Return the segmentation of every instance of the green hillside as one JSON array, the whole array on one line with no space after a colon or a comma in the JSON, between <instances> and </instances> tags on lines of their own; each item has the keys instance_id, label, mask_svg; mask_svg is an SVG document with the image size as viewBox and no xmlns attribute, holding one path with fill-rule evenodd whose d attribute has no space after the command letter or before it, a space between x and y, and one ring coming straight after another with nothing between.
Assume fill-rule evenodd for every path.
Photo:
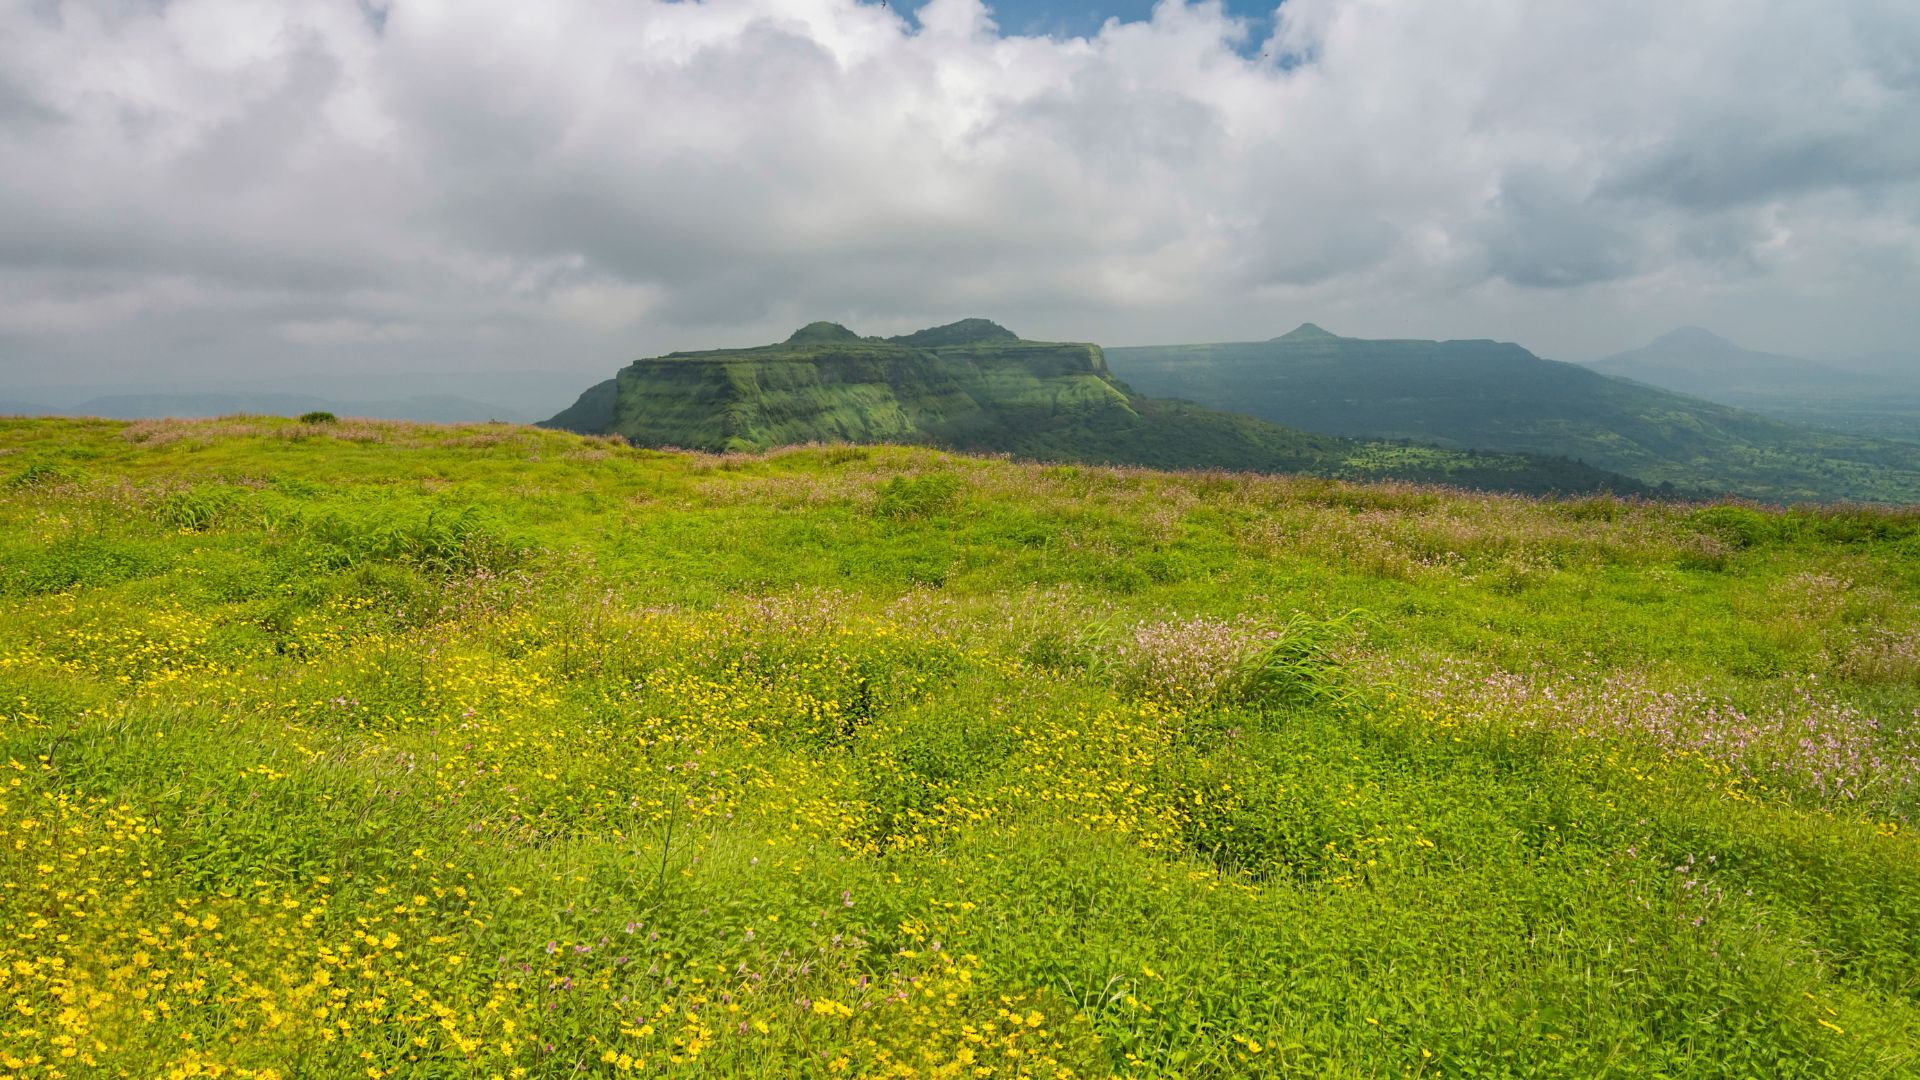
<instances>
[{"instance_id":1,"label":"green hillside","mask_svg":"<svg viewBox=\"0 0 1920 1080\"><path fill-rule=\"evenodd\" d=\"M1559 454L1652 483L1780 501L1860 500L1920 503L1920 455L1912 444L1815 430L1538 357L1516 345L1486 341L1366 340L1340 337L1310 325L1267 342L1109 349L1105 352L1116 376L1146 394L1189 399L1211 407L1239 409L1279 424L1354 437L1408 439L1532 454Z\"/></svg>"},{"instance_id":2,"label":"green hillside","mask_svg":"<svg viewBox=\"0 0 1920 1080\"><path fill-rule=\"evenodd\" d=\"M1404 479L1527 492L1647 491L1631 479L1562 458L1368 443L1285 428L1258 419L1189 404L1139 397L1111 377L1099 346L1027 341L985 319L972 319L891 339L866 338L834 323L812 323L776 346L675 354L633 362L614 379L594 386L545 426L593 434L618 434L641 446L739 452L818 442L906 442L1045 460Z\"/></svg>"},{"instance_id":3,"label":"green hillside","mask_svg":"<svg viewBox=\"0 0 1920 1080\"><path fill-rule=\"evenodd\" d=\"M677 454L529 427L234 417L211 421L0 420L0 1057L0 1075L28 1077L759 1078L1670 1077L1903 1078L1920 1065L1920 512L1508 497L1398 484L1019 463L911 446L809 447L759 454Z\"/></svg>"},{"instance_id":4,"label":"green hillside","mask_svg":"<svg viewBox=\"0 0 1920 1080\"><path fill-rule=\"evenodd\" d=\"M932 441L988 443L1040 425L1132 412L1126 394L1112 384L1097 346L1023 341L987 320L969 320L896 339L864 338L834 323L811 323L780 344L747 349L676 353L632 363L613 379L610 402L606 383L589 389L576 405L548 421L546 425L584 432L619 434L641 445L722 451L759 450L814 441Z\"/></svg>"}]
</instances>

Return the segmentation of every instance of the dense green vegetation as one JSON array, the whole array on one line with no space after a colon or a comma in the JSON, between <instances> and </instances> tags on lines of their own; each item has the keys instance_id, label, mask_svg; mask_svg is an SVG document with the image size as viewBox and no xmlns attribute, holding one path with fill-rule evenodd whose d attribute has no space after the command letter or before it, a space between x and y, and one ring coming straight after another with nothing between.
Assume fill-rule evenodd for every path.
<instances>
[{"instance_id":1,"label":"dense green vegetation","mask_svg":"<svg viewBox=\"0 0 1920 1080\"><path fill-rule=\"evenodd\" d=\"M1832 389L1800 395L1784 393L1751 396L1739 403L1741 407L1789 422L1836 431L1850 432L1920 445L1920 390L1895 387L1884 391L1860 393Z\"/></svg>"},{"instance_id":2,"label":"dense green vegetation","mask_svg":"<svg viewBox=\"0 0 1920 1080\"><path fill-rule=\"evenodd\" d=\"M1645 492L1639 482L1564 458L1373 443L1306 432L1187 403L1142 398L1112 379L1097 345L1024 341L991 321L971 319L890 339L864 338L835 323L811 323L780 344L747 349L675 354L634 362L614 379L594 386L545 426L584 433L620 435L644 447L746 452L815 442L920 443L976 452L1007 453L1033 460L1306 473L1354 478L1392 478L1524 492Z\"/></svg>"},{"instance_id":3,"label":"dense green vegetation","mask_svg":"<svg viewBox=\"0 0 1920 1080\"><path fill-rule=\"evenodd\" d=\"M1475 495L1413 485L1003 462L903 446L815 447L761 455L670 454L544 429L234 418L197 422L0 421L0 1069L27 1076L1223 1076L1896 1077L1920 1070L1920 513Z\"/></svg>"},{"instance_id":4,"label":"dense green vegetation","mask_svg":"<svg viewBox=\"0 0 1920 1080\"><path fill-rule=\"evenodd\" d=\"M1349 479L1394 479L1443 484L1489 491L1642 494L1652 489L1629 478L1585 466L1568 459L1498 452L1453 450L1408 442L1365 442L1285 428L1255 418L1175 400L1129 396L1130 413L1104 414L1094 421L1035 424L998 433L996 438L955 439L951 445L963 450L999 452L1034 461L1143 466L1162 469L1222 468L1270 473L1293 473Z\"/></svg>"},{"instance_id":5,"label":"dense green vegetation","mask_svg":"<svg viewBox=\"0 0 1920 1080\"><path fill-rule=\"evenodd\" d=\"M1517 345L1484 341L1367 340L1343 338L1310 325L1268 342L1108 349L1114 374L1145 394L1189 399L1210 407L1241 410L1281 425L1354 437L1409 439L1458 447L1559 455L1685 492L1727 493L1780 502L1853 499L1897 503L1920 502L1920 456L1912 443L1816 430L1534 356Z\"/></svg>"}]
</instances>

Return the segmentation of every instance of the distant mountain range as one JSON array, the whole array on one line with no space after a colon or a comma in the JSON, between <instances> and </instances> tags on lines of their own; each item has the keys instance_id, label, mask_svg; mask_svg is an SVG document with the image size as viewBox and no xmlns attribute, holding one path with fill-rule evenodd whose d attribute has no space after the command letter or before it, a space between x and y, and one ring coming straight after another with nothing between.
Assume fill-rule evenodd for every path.
<instances>
[{"instance_id":1,"label":"distant mountain range","mask_svg":"<svg viewBox=\"0 0 1920 1080\"><path fill-rule=\"evenodd\" d=\"M641 445L715 451L753 451L809 442L911 442L1054 461L1315 474L1355 478L1398 478L1491 489L1541 492L1648 491L1646 486L1621 475L1554 456L1406 445L1314 434L1203 406L1139 396L1114 380L1098 345L1027 341L986 319L971 319L892 338L864 337L835 323L813 323L778 344L744 349L678 353L635 361L611 379L593 386L545 425L584 433L617 434Z\"/></svg>"},{"instance_id":2,"label":"distant mountain range","mask_svg":"<svg viewBox=\"0 0 1920 1080\"><path fill-rule=\"evenodd\" d=\"M0 415L47 415L90 416L115 419L188 418L211 417L244 413L289 416L315 411L329 411L341 416L447 423L494 420L525 422L535 418L519 410L452 395L428 395L386 400L338 400L315 395L280 393L156 393L100 395L63 408L51 408L27 402L0 401Z\"/></svg>"},{"instance_id":3,"label":"distant mountain range","mask_svg":"<svg viewBox=\"0 0 1920 1080\"><path fill-rule=\"evenodd\" d=\"M1109 349L1106 354L1116 376L1143 393L1247 412L1277 424L1352 437L1410 439L1458 447L1568 456L1597 467L1680 489L1784 501L1852 499L1920 503L1920 447L1893 440L1816 430L1576 365L1542 359L1518 345L1488 341L1369 340L1341 337L1309 324L1271 341ZM1787 358L1764 357L1749 364L1756 376L1810 377ZM1648 357L1636 370L1646 374L1663 361ZM1682 335L1679 346L1698 336Z\"/></svg>"},{"instance_id":4,"label":"distant mountain range","mask_svg":"<svg viewBox=\"0 0 1920 1080\"><path fill-rule=\"evenodd\" d=\"M1646 346L1591 362L1587 367L1600 372L1806 424L1863 434L1920 442L1920 357L1886 352L1847 363L1821 363L1795 357L1746 349L1706 330L1690 326L1671 332Z\"/></svg>"},{"instance_id":5,"label":"distant mountain range","mask_svg":"<svg viewBox=\"0 0 1920 1080\"><path fill-rule=\"evenodd\" d=\"M583 376L564 370L486 370L464 371L313 371L284 376L241 374L219 380L144 382L134 379L114 385L61 384L50 380L36 385L15 379L0 382L0 414L94 416L119 419L143 419L165 416L200 417L250 413L287 416L321 409L339 415L449 423L484 421L532 422L553 412L575 396Z\"/></svg>"},{"instance_id":6,"label":"distant mountain range","mask_svg":"<svg viewBox=\"0 0 1920 1080\"><path fill-rule=\"evenodd\" d=\"M1405 479L1492 490L1736 495L1781 502L1848 500L1920 503L1920 359L1891 353L1841 365L1749 350L1700 328L1679 329L1645 346L1586 364L1555 363L1508 342L1347 339L1309 323L1269 341L1121 348L1026 340L988 319L970 319L895 337L865 337L835 323L813 323L779 343L753 348L677 353L634 361L543 423L554 428L621 435L638 444L726 452L814 442L912 442L1043 460ZM379 398L358 395L371 382L344 372L283 390L267 382L190 393L141 387L90 396L73 388L8 386L0 414L86 415L126 419L309 412L433 422L532 421L565 400L565 374L529 371L382 376Z\"/></svg>"},{"instance_id":7,"label":"distant mountain range","mask_svg":"<svg viewBox=\"0 0 1920 1080\"><path fill-rule=\"evenodd\" d=\"M1794 357L1745 349L1700 327L1684 327L1671 332L1638 349L1624 352L1587 364L1594 370L1715 400L1718 395L1746 395L1772 393L1786 388L1803 389L1871 383L1872 378L1836 367Z\"/></svg>"}]
</instances>

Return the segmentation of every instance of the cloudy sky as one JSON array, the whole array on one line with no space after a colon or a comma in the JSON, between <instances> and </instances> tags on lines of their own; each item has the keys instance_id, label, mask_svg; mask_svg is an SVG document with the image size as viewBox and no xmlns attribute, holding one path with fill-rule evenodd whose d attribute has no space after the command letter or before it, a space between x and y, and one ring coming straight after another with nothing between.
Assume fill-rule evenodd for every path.
<instances>
[{"instance_id":1,"label":"cloudy sky","mask_svg":"<svg viewBox=\"0 0 1920 1080\"><path fill-rule=\"evenodd\" d=\"M977 314L1028 335L1122 344L1273 337L1308 319L1349 335L1506 338L1567 360L1628 348L1681 323L1703 324L1752 346L1821 357L1920 346L1920 7L1914 0L1288 0L1283 5L1019 0L994 9L973 0L680 0L0 0L0 392L9 384L536 368L599 373L640 354L772 340L816 317L888 333Z\"/></svg>"}]
</instances>

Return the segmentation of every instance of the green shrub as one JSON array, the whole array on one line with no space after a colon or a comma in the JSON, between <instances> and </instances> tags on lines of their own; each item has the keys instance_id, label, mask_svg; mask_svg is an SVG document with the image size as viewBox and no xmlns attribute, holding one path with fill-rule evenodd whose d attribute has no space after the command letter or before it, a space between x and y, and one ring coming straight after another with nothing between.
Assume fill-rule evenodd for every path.
<instances>
[{"instance_id":1,"label":"green shrub","mask_svg":"<svg viewBox=\"0 0 1920 1080\"><path fill-rule=\"evenodd\" d=\"M1911 510L1900 511L1858 507L1838 507L1795 513L1794 517L1808 534L1824 542L1841 543L1858 543L1901 540L1920 535L1920 517Z\"/></svg>"},{"instance_id":2,"label":"green shrub","mask_svg":"<svg viewBox=\"0 0 1920 1080\"><path fill-rule=\"evenodd\" d=\"M894 477L880 485L873 513L883 519L899 520L930 517L950 510L955 503L961 486L960 477L951 473L942 472Z\"/></svg>"},{"instance_id":3,"label":"green shrub","mask_svg":"<svg viewBox=\"0 0 1920 1080\"><path fill-rule=\"evenodd\" d=\"M1690 516L1690 521L1700 531L1741 549L1759 546L1775 541L1781 534L1780 523L1777 517L1746 507L1722 504L1697 511Z\"/></svg>"},{"instance_id":4,"label":"green shrub","mask_svg":"<svg viewBox=\"0 0 1920 1080\"><path fill-rule=\"evenodd\" d=\"M153 513L160 522L171 527L192 532L207 531L226 518L231 517L243 502L241 494L234 487L223 485L202 485L172 493L165 497Z\"/></svg>"},{"instance_id":5,"label":"green shrub","mask_svg":"<svg viewBox=\"0 0 1920 1080\"><path fill-rule=\"evenodd\" d=\"M9 479L7 486L18 489L47 487L78 482L85 475L75 467L47 462L35 462Z\"/></svg>"},{"instance_id":6,"label":"green shrub","mask_svg":"<svg viewBox=\"0 0 1920 1080\"><path fill-rule=\"evenodd\" d=\"M337 422L337 417L331 411L318 410L305 413L298 417L299 422L305 424L331 424Z\"/></svg>"},{"instance_id":7,"label":"green shrub","mask_svg":"<svg viewBox=\"0 0 1920 1080\"><path fill-rule=\"evenodd\" d=\"M300 526L305 536L320 543L328 552L324 561L337 568L384 560L414 564L439 571L506 570L522 563L529 553L486 522L479 507L469 506L455 512L434 509L422 517L369 521L332 510L301 518Z\"/></svg>"},{"instance_id":8,"label":"green shrub","mask_svg":"<svg viewBox=\"0 0 1920 1080\"><path fill-rule=\"evenodd\" d=\"M1229 685L1228 698L1234 704L1265 709L1312 704L1333 704L1348 700L1355 692L1336 650L1354 637L1367 615L1355 609L1323 620L1297 612L1282 625L1276 638L1247 661Z\"/></svg>"}]
</instances>

